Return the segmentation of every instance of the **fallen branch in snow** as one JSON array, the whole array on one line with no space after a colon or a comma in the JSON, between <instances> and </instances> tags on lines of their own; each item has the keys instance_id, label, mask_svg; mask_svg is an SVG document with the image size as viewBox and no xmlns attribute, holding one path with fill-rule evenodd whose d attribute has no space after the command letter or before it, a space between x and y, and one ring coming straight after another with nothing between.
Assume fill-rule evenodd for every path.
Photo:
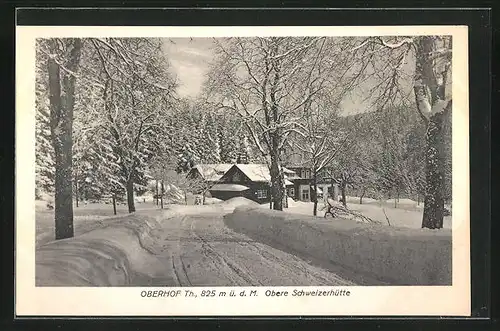
<instances>
[{"instance_id":1,"label":"fallen branch in snow","mask_svg":"<svg viewBox=\"0 0 500 331\"><path fill-rule=\"evenodd\" d=\"M332 205L329 200L326 200L328 206L325 206L327 210L324 215L325 219L329 213L333 217L342 217L342 215L347 216L351 216L355 218L355 219L359 219L364 223L380 224L380 222L378 221L373 220L370 218L361 214L361 213L348 209L348 208L341 205L335 206L337 205Z\"/></svg>"}]
</instances>

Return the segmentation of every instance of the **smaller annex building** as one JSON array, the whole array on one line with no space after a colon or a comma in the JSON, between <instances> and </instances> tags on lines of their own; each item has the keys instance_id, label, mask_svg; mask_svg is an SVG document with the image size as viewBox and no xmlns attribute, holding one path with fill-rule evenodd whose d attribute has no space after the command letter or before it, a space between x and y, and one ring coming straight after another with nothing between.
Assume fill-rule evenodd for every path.
<instances>
[{"instance_id":1,"label":"smaller annex building","mask_svg":"<svg viewBox=\"0 0 500 331\"><path fill-rule=\"evenodd\" d=\"M218 164L200 164L196 165L188 172L187 176L191 178L200 179L212 184L218 182L221 177L233 166L233 164L222 163Z\"/></svg>"}]
</instances>

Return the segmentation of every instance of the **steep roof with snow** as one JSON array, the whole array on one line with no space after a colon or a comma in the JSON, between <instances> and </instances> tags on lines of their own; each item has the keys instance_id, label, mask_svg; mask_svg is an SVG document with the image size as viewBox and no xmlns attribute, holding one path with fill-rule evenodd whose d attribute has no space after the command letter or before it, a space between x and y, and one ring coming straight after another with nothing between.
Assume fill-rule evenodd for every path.
<instances>
[{"instance_id":1,"label":"steep roof with snow","mask_svg":"<svg viewBox=\"0 0 500 331\"><path fill-rule=\"evenodd\" d=\"M271 178L268 166L264 164L235 164L234 166L238 168L242 172L252 181L258 182L261 181L265 181L267 182L271 180ZM283 171L286 177L290 176L295 174L295 172L289 169L283 168Z\"/></svg>"},{"instance_id":2,"label":"steep roof with snow","mask_svg":"<svg viewBox=\"0 0 500 331\"><path fill-rule=\"evenodd\" d=\"M220 163L222 164L198 164L193 168L198 170L198 171L205 180L210 181L217 181L223 176L226 171L230 169L233 164L224 164Z\"/></svg>"}]
</instances>

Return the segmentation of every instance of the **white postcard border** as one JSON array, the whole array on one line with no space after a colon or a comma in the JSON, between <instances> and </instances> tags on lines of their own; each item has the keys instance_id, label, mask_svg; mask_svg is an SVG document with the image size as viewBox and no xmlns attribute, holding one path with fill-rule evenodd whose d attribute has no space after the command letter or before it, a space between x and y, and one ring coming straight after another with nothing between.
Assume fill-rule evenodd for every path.
<instances>
[{"instance_id":1,"label":"white postcard border","mask_svg":"<svg viewBox=\"0 0 500 331\"><path fill-rule=\"evenodd\" d=\"M352 316L367 315L429 315L470 316L470 287L469 158L468 51L467 26L376 26L340 27L140 27L122 26L118 27L86 26L18 26L16 30L16 200L15 210L16 248L15 283L15 311L18 316L28 315L79 316L116 316L133 315L137 316L230 315L238 316L249 315L348 315ZM185 290L194 288L155 288L129 287L123 288L35 287L35 179L34 167L35 161L35 39L47 37L94 37L98 36L131 37L199 37L258 36L357 36L380 35L440 35L453 36L453 158L453 217L452 222L453 258L452 286L368 286L346 287L313 287L320 289L348 289L351 296L329 297L266 297L265 290L302 289L302 287L239 287L231 288L217 287L205 288L226 291L233 289L237 292L258 290L259 297L173 298L150 298L141 296L142 290Z\"/></svg>"}]
</instances>

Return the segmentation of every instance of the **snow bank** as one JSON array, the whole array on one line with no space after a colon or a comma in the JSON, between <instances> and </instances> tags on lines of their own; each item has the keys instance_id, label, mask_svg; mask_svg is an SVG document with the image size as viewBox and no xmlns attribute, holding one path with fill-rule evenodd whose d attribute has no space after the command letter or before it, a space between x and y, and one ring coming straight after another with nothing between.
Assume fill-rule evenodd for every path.
<instances>
[{"instance_id":1,"label":"snow bank","mask_svg":"<svg viewBox=\"0 0 500 331\"><path fill-rule=\"evenodd\" d=\"M217 198L212 198L206 197L205 200L205 204L208 205L222 203L220 202L224 201Z\"/></svg>"},{"instance_id":2,"label":"snow bank","mask_svg":"<svg viewBox=\"0 0 500 331\"><path fill-rule=\"evenodd\" d=\"M219 214L224 212L224 207L222 204L206 205L186 205L177 204L173 205L169 205L168 210L180 216L193 215L198 215Z\"/></svg>"},{"instance_id":3,"label":"snow bank","mask_svg":"<svg viewBox=\"0 0 500 331\"><path fill-rule=\"evenodd\" d=\"M365 204L370 204L379 203L379 200L367 197L363 197L362 199L362 203ZM346 202L348 203L352 203L359 204L360 200L360 197L348 196L346 196Z\"/></svg>"},{"instance_id":4,"label":"snow bank","mask_svg":"<svg viewBox=\"0 0 500 331\"><path fill-rule=\"evenodd\" d=\"M220 202L220 203L200 205L193 205L177 204L168 206L169 211L176 213L180 215L200 215L219 214L223 214L233 212L236 207L243 206L259 206L258 203L243 197L236 197Z\"/></svg>"},{"instance_id":5,"label":"snow bank","mask_svg":"<svg viewBox=\"0 0 500 331\"><path fill-rule=\"evenodd\" d=\"M451 285L451 231L447 229L435 230L402 228L362 224L340 219L324 219L286 213L247 206L236 208L234 212L225 216L224 221L228 227L276 248L290 251L303 258L311 261L326 269L338 272L337 267L352 273L347 277L359 284L368 285L384 284L399 285Z\"/></svg>"},{"instance_id":6,"label":"snow bank","mask_svg":"<svg viewBox=\"0 0 500 331\"><path fill-rule=\"evenodd\" d=\"M35 205L36 209L47 209L47 204L48 202L44 200L35 200Z\"/></svg>"},{"instance_id":7,"label":"snow bank","mask_svg":"<svg viewBox=\"0 0 500 331\"><path fill-rule=\"evenodd\" d=\"M386 218L386 214L389 219L391 226L412 228L419 229L421 228L423 213L423 209L409 209L399 208L383 207L376 205L370 205L348 204L348 208L358 212L372 219L380 222L384 225L388 225ZM443 224L444 228L451 229L452 223L452 217L446 216L443 220Z\"/></svg>"},{"instance_id":8,"label":"snow bank","mask_svg":"<svg viewBox=\"0 0 500 331\"><path fill-rule=\"evenodd\" d=\"M36 286L103 286L146 285L157 279L165 278L163 263L155 256L156 250L162 247L157 236L159 224L154 218L138 214L114 222L105 227L85 233L77 237L51 242L36 248Z\"/></svg>"},{"instance_id":9,"label":"snow bank","mask_svg":"<svg viewBox=\"0 0 500 331\"><path fill-rule=\"evenodd\" d=\"M54 198L47 195L45 195L42 199L36 200L35 201L35 210L52 210L54 207Z\"/></svg>"},{"instance_id":10,"label":"snow bank","mask_svg":"<svg viewBox=\"0 0 500 331\"><path fill-rule=\"evenodd\" d=\"M119 218L130 215L127 206L122 204L117 206L117 216L113 212L113 206L109 204L99 203L93 203L85 204L81 203L79 207L73 206L74 218L74 228L76 236L92 230L99 227L105 226ZM41 207L37 206L35 212L36 234L36 246L55 240L54 217L54 209L49 210L45 206ZM158 206L150 202L136 204L137 212L158 210Z\"/></svg>"},{"instance_id":11,"label":"snow bank","mask_svg":"<svg viewBox=\"0 0 500 331\"><path fill-rule=\"evenodd\" d=\"M227 206L231 206L235 207L240 206L253 205L255 206L260 205L256 202L251 200L244 197L235 197L224 201L223 204Z\"/></svg>"},{"instance_id":12,"label":"snow bank","mask_svg":"<svg viewBox=\"0 0 500 331\"><path fill-rule=\"evenodd\" d=\"M388 225L386 215L389 219L391 226L412 228L419 229L421 228L423 213L423 209L413 209L394 208L389 206L381 207L378 203L370 204L348 203L347 205L348 209L359 213L383 225ZM295 201L293 203L289 203L289 207L284 209L284 212L288 213L312 216L313 207L313 203L309 202ZM443 222L443 227L451 230L452 222L452 216L445 216ZM318 217L323 217L325 212L325 207L323 201L318 204Z\"/></svg>"},{"instance_id":13,"label":"snow bank","mask_svg":"<svg viewBox=\"0 0 500 331\"><path fill-rule=\"evenodd\" d=\"M403 198L399 199L390 199L386 200L386 203L390 204L394 204L395 202L399 205L417 205L417 201L412 200L407 198Z\"/></svg>"},{"instance_id":14,"label":"snow bank","mask_svg":"<svg viewBox=\"0 0 500 331\"><path fill-rule=\"evenodd\" d=\"M223 202L224 209L225 213L229 213L234 211L235 208L245 206L250 206L259 207L260 205L256 202L246 198L242 197L234 197Z\"/></svg>"}]
</instances>

